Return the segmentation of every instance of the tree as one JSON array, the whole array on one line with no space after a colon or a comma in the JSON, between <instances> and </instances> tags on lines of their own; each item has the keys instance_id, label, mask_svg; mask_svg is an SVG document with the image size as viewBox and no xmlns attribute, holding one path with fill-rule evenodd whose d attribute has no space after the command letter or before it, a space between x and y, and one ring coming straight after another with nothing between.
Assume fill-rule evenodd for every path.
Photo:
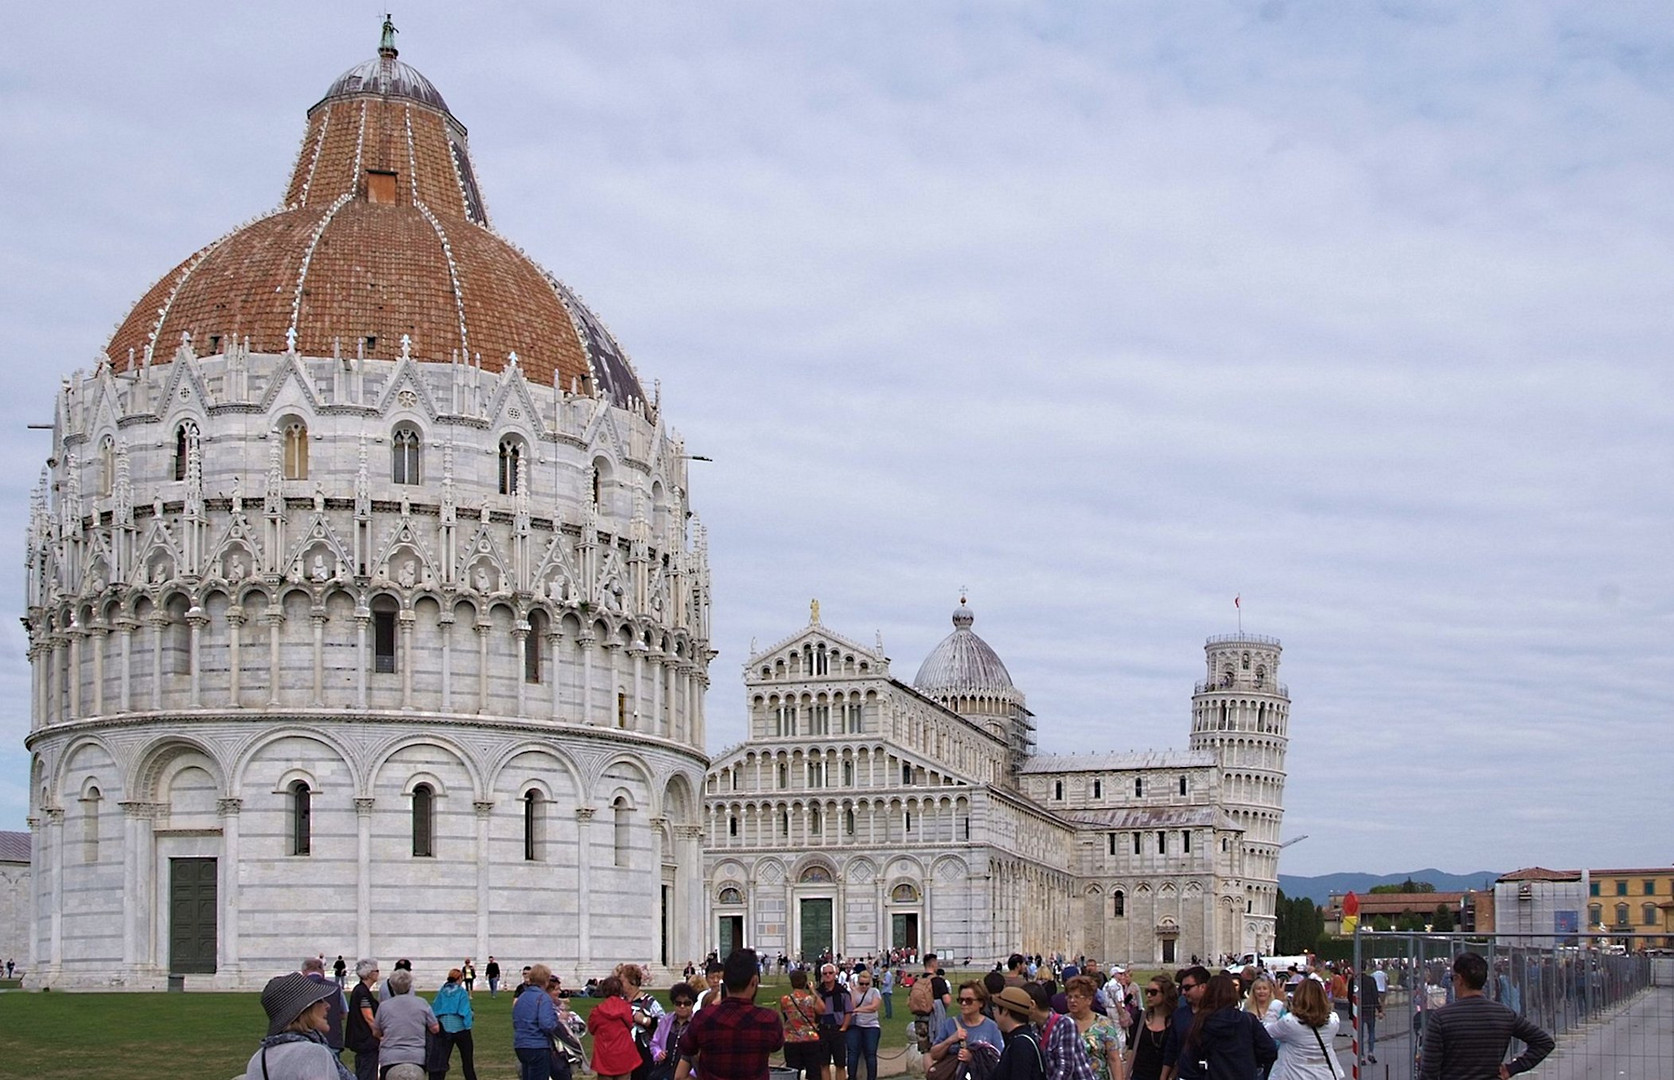
<instances>
[{"instance_id":1,"label":"tree","mask_svg":"<svg viewBox=\"0 0 1674 1080\"><path fill-rule=\"evenodd\" d=\"M1310 949L1323 931L1323 916L1312 900L1306 897L1286 898L1281 889L1276 902L1275 953L1283 955L1292 955L1304 952Z\"/></svg>"},{"instance_id":2,"label":"tree","mask_svg":"<svg viewBox=\"0 0 1674 1080\"><path fill-rule=\"evenodd\" d=\"M1425 915L1408 910L1403 911L1396 922L1396 930L1411 932L1421 932L1425 930Z\"/></svg>"},{"instance_id":3,"label":"tree","mask_svg":"<svg viewBox=\"0 0 1674 1080\"><path fill-rule=\"evenodd\" d=\"M1371 929L1378 931L1390 931L1393 927L1390 919L1387 915L1379 914L1371 917Z\"/></svg>"},{"instance_id":4,"label":"tree","mask_svg":"<svg viewBox=\"0 0 1674 1080\"><path fill-rule=\"evenodd\" d=\"M1433 893L1437 891L1435 885L1428 882L1416 881L1409 877L1399 884L1375 885L1368 891L1373 894Z\"/></svg>"},{"instance_id":5,"label":"tree","mask_svg":"<svg viewBox=\"0 0 1674 1080\"><path fill-rule=\"evenodd\" d=\"M1445 904L1438 904L1433 915L1432 929L1436 932L1452 932L1455 928L1455 921L1452 909Z\"/></svg>"}]
</instances>

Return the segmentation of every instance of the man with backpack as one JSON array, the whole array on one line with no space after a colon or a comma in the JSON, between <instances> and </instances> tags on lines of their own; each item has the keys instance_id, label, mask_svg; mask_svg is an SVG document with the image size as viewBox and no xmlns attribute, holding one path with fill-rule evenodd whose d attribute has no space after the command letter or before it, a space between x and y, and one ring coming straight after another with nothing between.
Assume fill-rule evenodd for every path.
<instances>
[{"instance_id":1,"label":"man with backpack","mask_svg":"<svg viewBox=\"0 0 1674 1080\"><path fill-rule=\"evenodd\" d=\"M940 974L935 953L926 953L924 959L925 971L913 983L908 996L908 1007L914 1018L914 1030L920 1052L928 1054L930 1046L930 1033L937 1028L945 1017L950 995L948 983Z\"/></svg>"}]
</instances>

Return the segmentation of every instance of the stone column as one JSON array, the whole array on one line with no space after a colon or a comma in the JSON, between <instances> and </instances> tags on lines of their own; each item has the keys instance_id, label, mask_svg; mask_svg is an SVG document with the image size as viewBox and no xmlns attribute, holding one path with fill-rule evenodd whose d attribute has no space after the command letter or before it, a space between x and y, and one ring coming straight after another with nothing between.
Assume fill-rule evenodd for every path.
<instances>
[{"instance_id":1,"label":"stone column","mask_svg":"<svg viewBox=\"0 0 1674 1080\"><path fill-rule=\"evenodd\" d=\"M490 930L490 889L491 881L490 836L491 814L494 803L490 800L477 800L472 803L476 816L477 860L477 880L476 949L474 956L486 956L490 954L489 942Z\"/></svg>"},{"instance_id":2,"label":"stone column","mask_svg":"<svg viewBox=\"0 0 1674 1080\"><path fill-rule=\"evenodd\" d=\"M189 703L192 708L201 708L201 680L202 664L200 643L203 629L208 623L208 616L200 606L194 604L186 615L189 633L189 644L190 692Z\"/></svg>"},{"instance_id":3,"label":"stone column","mask_svg":"<svg viewBox=\"0 0 1674 1080\"><path fill-rule=\"evenodd\" d=\"M618 688L617 654L621 647L620 642L612 638L601 643L606 659L606 721L604 726L615 727L625 720L619 720L618 711L621 707L617 701Z\"/></svg>"},{"instance_id":4,"label":"stone column","mask_svg":"<svg viewBox=\"0 0 1674 1080\"><path fill-rule=\"evenodd\" d=\"M108 627L100 626L91 630L95 640L93 647L93 671L92 682L94 715L103 715L105 711L104 704L104 659L110 631Z\"/></svg>"},{"instance_id":5,"label":"stone column","mask_svg":"<svg viewBox=\"0 0 1674 1080\"><path fill-rule=\"evenodd\" d=\"M53 806L45 809L47 821L50 886L53 899L50 917L50 928L48 970L50 977L56 977L60 973L63 956L64 866L63 843L63 830L64 812L62 807Z\"/></svg>"},{"instance_id":6,"label":"stone column","mask_svg":"<svg viewBox=\"0 0 1674 1080\"><path fill-rule=\"evenodd\" d=\"M353 799L357 817L358 849L358 869L356 903L357 952L360 957L371 956L370 928L371 844L370 826L375 799L367 797Z\"/></svg>"},{"instance_id":7,"label":"stone column","mask_svg":"<svg viewBox=\"0 0 1674 1080\"><path fill-rule=\"evenodd\" d=\"M516 704L517 714L520 718L528 716L526 688L527 684L526 669L526 655L530 639L531 629L526 621L519 620L514 624L512 632L517 663L516 668Z\"/></svg>"},{"instance_id":8,"label":"stone column","mask_svg":"<svg viewBox=\"0 0 1674 1080\"><path fill-rule=\"evenodd\" d=\"M238 798L222 798L217 801L217 811L221 821L223 837L223 856L219 864L221 914L219 918L221 955L217 974L229 976L236 983L240 964L239 941L240 920L238 867L240 863L239 836L239 815L243 801Z\"/></svg>"},{"instance_id":9,"label":"stone column","mask_svg":"<svg viewBox=\"0 0 1674 1080\"><path fill-rule=\"evenodd\" d=\"M413 643L416 621L416 615L410 608L399 611L397 623L399 634L399 661L402 681L401 694L401 709L412 710L412 679L414 662L413 651Z\"/></svg>"},{"instance_id":10,"label":"stone column","mask_svg":"<svg viewBox=\"0 0 1674 1080\"><path fill-rule=\"evenodd\" d=\"M637 731L655 731L654 716L649 724L643 714L642 705L642 692L645 648L637 639L627 650L632 662L631 688L628 697L628 704L630 711L630 728Z\"/></svg>"},{"instance_id":11,"label":"stone column","mask_svg":"<svg viewBox=\"0 0 1674 1080\"><path fill-rule=\"evenodd\" d=\"M72 624L72 628L67 632L68 642L68 674L67 713L64 719L73 719L81 716L81 688L82 642L87 634L78 625Z\"/></svg>"},{"instance_id":12,"label":"stone column","mask_svg":"<svg viewBox=\"0 0 1674 1080\"><path fill-rule=\"evenodd\" d=\"M147 620L151 627L152 647L151 694L151 711L160 711L162 704L161 694L163 677L162 662L162 641L165 628L168 622L166 615L155 614Z\"/></svg>"},{"instance_id":13,"label":"stone column","mask_svg":"<svg viewBox=\"0 0 1674 1080\"><path fill-rule=\"evenodd\" d=\"M649 730L661 736L668 737L674 734L663 712L663 674L664 670L662 653L647 656L650 667L651 697Z\"/></svg>"},{"instance_id":14,"label":"stone column","mask_svg":"<svg viewBox=\"0 0 1674 1080\"><path fill-rule=\"evenodd\" d=\"M313 672L311 704L316 707L323 706L323 657L324 633L327 617L323 609L315 608L310 614L310 619L313 629L313 655L312 664Z\"/></svg>"},{"instance_id":15,"label":"stone column","mask_svg":"<svg viewBox=\"0 0 1674 1080\"><path fill-rule=\"evenodd\" d=\"M474 625L478 638L478 687L476 711L480 714L488 712L489 680L489 640L492 622L483 615Z\"/></svg>"},{"instance_id":16,"label":"stone column","mask_svg":"<svg viewBox=\"0 0 1674 1080\"><path fill-rule=\"evenodd\" d=\"M356 700L357 708L363 711L368 708L368 670L371 665L367 645L367 633L371 618L370 610L358 607L353 615L356 628Z\"/></svg>"},{"instance_id":17,"label":"stone column","mask_svg":"<svg viewBox=\"0 0 1674 1080\"><path fill-rule=\"evenodd\" d=\"M585 971L591 963L590 934L590 914L591 906L590 893L591 859L590 841L591 823L595 814L594 807L576 807L575 812L577 823L578 861L577 886L578 903L576 956L579 970Z\"/></svg>"},{"instance_id":18,"label":"stone column","mask_svg":"<svg viewBox=\"0 0 1674 1080\"><path fill-rule=\"evenodd\" d=\"M596 640L591 633L584 629L577 639L577 643L582 655L582 678L580 712L579 721L586 724L596 724L592 706L592 648Z\"/></svg>"},{"instance_id":19,"label":"stone column","mask_svg":"<svg viewBox=\"0 0 1674 1080\"><path fill-rule=\"evenodd\" d=\"M241 629L245 621L244 613L242 607L236 605L229 608L228 613L229 642L228 646L229 666L229 706L235 708L241 707L242 680L241 675Z\"/></svg>"},{"instance_id":20,"label":"stone column","mask_svg":"<svg viewBox=\"0 0 1674 1080\"><path fill-rule=\"evenodd\" d=\"M560 650L563 639L562 632L550 629L545 635L548 653L552 658L550 683L551 709L551 719L556 721L562 718L562 675L567 666L560 663Z\"/></svg>"},{"instance_id":21,"label":"stone column","mask_svg":"<svg viewBox=\"0 0 1674 1080\"><path fill-rule=\"evenodd\" d=\"M278 706L281 702L282 671L281 664L281 633L285 618L276 602L271 604L262 619L269 629L269 685L268 702L269 706Z\"/></svg>"},{"instance_id":22,"label":"stone column","mask_svg":"<svg viewBox=\"0 0 1674 1080\"><path fill-rule=\"evenodd\" d=\"M41 855L44 851L44 820L39 816L31 815L25 820L31 835L32 865L29 877L30 903L28 915L28 962L30 971L42 966L42 953L40 928L41 898L43 880Z\"/></svg>"},{"instance_id":23,"label":"stone column","mask_svg":"<svg viewBox=\"0 0 1674 1080\"><path fill-rule=\"evenodd\" d=\"M451 711L452 707L451 653L455 618L451 610L443 610L439 618L439 624L441 632L441 707L444 712Z\"/></svg>"}]
</instances>

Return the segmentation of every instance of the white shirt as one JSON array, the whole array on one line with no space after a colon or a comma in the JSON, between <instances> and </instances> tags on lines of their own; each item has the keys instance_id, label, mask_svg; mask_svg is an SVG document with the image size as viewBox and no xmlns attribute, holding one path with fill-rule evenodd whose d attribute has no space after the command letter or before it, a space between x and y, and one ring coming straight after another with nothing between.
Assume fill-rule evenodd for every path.
<instances>
[{"instance_id":1,"label":"white shirt","mask_svg":"<svg viewBox=\"0 0 1674 1080\"><path fill-rule=\"evenodd\" d=\"M1380 995L1387 993L1388 987L1388 977L1385 970L1379 968L1372 971L1372 977Z\"/></svg>"},{"instance_id":2,"label":"white shirt","mask_svg":"<svg viewBox=\"0 0 1674 1080\"><path fill-rule=\"evenodd\" d=\"M1316 1030L1305 1026L1292 1012L1264 1026L1279 1047L1278 1057L1268 1080L1325 1080L1341 1076L1340 1063L1331 1047L1340 1022L1338 1014L1333 1010L1325 1024ZM1322 1043L1326 1053L1321 1052Z\"/></svg>"}]
</instances>

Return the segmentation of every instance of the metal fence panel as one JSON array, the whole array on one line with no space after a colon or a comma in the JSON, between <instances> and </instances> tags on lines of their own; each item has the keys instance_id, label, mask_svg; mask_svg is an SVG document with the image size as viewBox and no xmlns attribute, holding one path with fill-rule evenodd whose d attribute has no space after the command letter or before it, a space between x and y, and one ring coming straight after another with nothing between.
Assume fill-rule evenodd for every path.
<instances>
[{"instance_id":1,"label":"metal fence panel","mask_svg":"<svg viewBox=\"0 0 1674 1080\"><path fill-rule=\"evenodd\" d=\"M1455 954L1470 950L1484 957L1490 970L1485 995L1504 1004L1554 1036L1558 1047L1531 1075L1559 1080L1606 1077L1616 1080L1669 1080L1674 1077L1674 957L1653 956L1642 948L1650 943L1617 933L1606 936L1379 932L1365 931L1356 935L1355 971L1382 964L1390 982L1381 1018L1358 1008L1351 1046L1339 1047L1346 1073L1364 1080L1417 1080L1426 1015L1454 1000L1450 972ZM1505 1055L1508 1061L1523 1050L1516 1042Z\"/></svg>"}]
</instances>

